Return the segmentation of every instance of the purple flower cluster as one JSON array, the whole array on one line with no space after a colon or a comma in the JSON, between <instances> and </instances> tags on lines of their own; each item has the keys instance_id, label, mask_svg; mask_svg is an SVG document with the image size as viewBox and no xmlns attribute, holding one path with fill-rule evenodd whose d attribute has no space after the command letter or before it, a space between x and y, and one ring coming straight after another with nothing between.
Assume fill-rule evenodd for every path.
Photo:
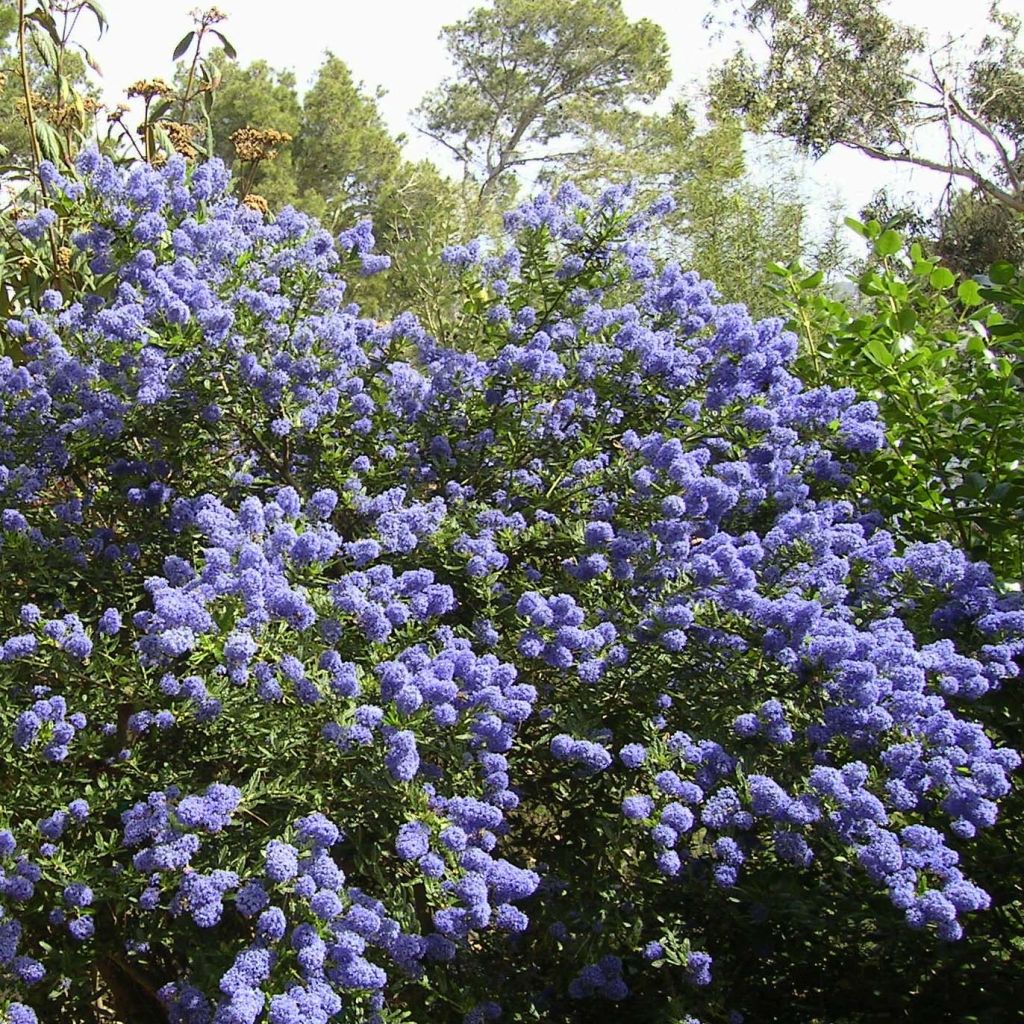
<instances>
[{"instance_id":1,"label":"purple flower cluster","mask_svg":"<svg viewBox=\"0 0 1024 1024\"><path fill-rule=\"evenodd\" d=\"M409 314L379 324L343 302L345 253L374 270L371 226L361 223L336 239L291 208L268 220L228 196L224 165L137 167L123 174L92 150L78 161L85 193L53 178L62 211L89 222L74 240L108 290L44 300L7 321L20 355L0 357L0 548L11 590L0 603L4 737L20 780L60 791L10 815L44 840L30 858L0 831L0 988L20 997L38 972L18 954L24 907L42 898L35 863L63 844L76 873L49 886L47 928L62 925L71 951L94 942L92 910L112 904L134 957L148 944L169 1020L191 1024L327 1022L345 1011L379 1022L389 1002L456 957L479 988L462 1001L469 1020L488 1020L521 998L568 1019L578 999L624 1000L671 961L694 988L711 984L711 954L649 938L654 926L698 938L701 892L815 864L841 885L855 863L911 925L951 940L991 899L961 868L960 848L994 821L1020 759L983 728L978 703L1018 676L1024 613L982 567L943 544L898 548L874 515L843 497L858 457L884 443L873 407L848 390L807 389L792 371L796 340L777 319L755 322L693 273L657 262L640 237L652 214L628 215L628 189L589 202L570 187L529 202L507 217L511 248L453 247L443 258L469 286L496 296L484 325L490 357L441 347ZM540 963L553 965L541 992L517 992ZM111 849L101 829L121 816L122 849ZM22 226L39 237L52 217ZM730 952L716 952L716 985Z\"/></svg>"},{"instance_id":2,"label":"purple flower cluster","mask_svg":"<svg viewBox=\"0 0 1024 1024\"><path fill-rule=\"evenodd\" d=\"M29 749L41 738L46 739L42 749L43 756L47 761L56 762L64 761L68 757L70 746L78 731L85 729L87 724L86 716L80 712L68 713L66 699L60 695L36 700L30 708L19 713L15 722L12 739L15 748L23 751Z\"/></svg>"}]
</instances>

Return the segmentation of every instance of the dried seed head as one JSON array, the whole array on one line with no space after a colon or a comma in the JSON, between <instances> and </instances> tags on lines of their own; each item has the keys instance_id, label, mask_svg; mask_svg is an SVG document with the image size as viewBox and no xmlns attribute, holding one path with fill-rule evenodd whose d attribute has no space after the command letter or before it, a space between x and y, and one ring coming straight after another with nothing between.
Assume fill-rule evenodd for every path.
<instances>
[{"instance_id":1,"label":"dried seed head","mask_svg":"<svg viewBox=\"0 0 1024 1024\"><path fill-rule=\"evenodd\" d=\"M256 161L273 159L277 154L277 146L290 142L292 138L288 133L280 132L273 129L260 129L247 126L234 132L231 137L238 159L242 161Z\"/></svg>"},{"instance_id":2,"label":"dried seed head","mask_svg":"<svg viewBox=\"0 0 1024 1024\"><path fill-rule=\"evenodd\" d=\"M140 96L149 101L152 97L174 95L174 88L161 78L156 78L151 80L139 80L131 84L126 91L129 98Z\"/></svg>"},{"instance_id":3,"label":"dried seed head","mask_svg":"<svg viewBox=\"0 0 1024 1024\"><path fill-rule=\"evenodd\" d=\"M193 20L199 25L206 27L217 24L227 19L227 15L214 5L206 10L199 8L192 9L189 13Z\"/></svg>"},{"instance_id":4,"label":"dried seed head","mask_svg":"<svg viewBox=\"0 0 1024 1024\"><path fill-rule=\"evenodd\" d=\"M195 125L168 120L162 120L156 123L165 130L176 152L190 160L195 159L197 152L192 142L198 129Z\"/></svg>"},{"instance_id":5,"label":"dried seed head","mask_svg":"<svg viewBox=\"0 0 1024 1024\"><path fill-rule=\"evenodd\" d=\"M267 200L261 195L254 193L249 193L243 197L242 202L246 206L259 212L265 216L269 213L269 205Z\"/></svg>"}]
</instances>

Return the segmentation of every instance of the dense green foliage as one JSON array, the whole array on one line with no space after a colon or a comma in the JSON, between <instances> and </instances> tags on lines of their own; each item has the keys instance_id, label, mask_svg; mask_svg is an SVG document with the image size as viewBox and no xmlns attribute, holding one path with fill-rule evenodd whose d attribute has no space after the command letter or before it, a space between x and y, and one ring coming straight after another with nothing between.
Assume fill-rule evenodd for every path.
<instances>
[{"instance_id":1,"label":"dense green foliage","mask_svg":"<svg viewBox=\"0 0 1024 1024\"><path fill-rule=\"evenodd\" d=\"M857 298L845 302L823 283L823 274L800 267L776 268L781 283L775 287L804 343L801 371L807 381L852 387L879 403L891 444L875 458L874 471L864 478L865 493L907 538L939 535L991 564L1003 580L1020 582L1024 574L1024 391L1021 386L1024 306L1018 272L1008 262L995 263L986 279L959 278L923 251L919 242L906 246L900 233L874 222L850 224L872 243L873 260L855 280Z\"/></svg>"}]
</instances>

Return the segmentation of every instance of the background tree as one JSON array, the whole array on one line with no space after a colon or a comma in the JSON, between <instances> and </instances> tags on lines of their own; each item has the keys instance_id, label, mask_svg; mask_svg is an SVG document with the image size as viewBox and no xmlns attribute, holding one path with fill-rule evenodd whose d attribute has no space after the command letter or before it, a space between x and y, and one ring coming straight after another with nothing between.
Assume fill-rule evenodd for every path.
<instances>
[{"instance_id":1,"label":"background tree","mask_svg":"<svg viewBox=\"0 0 1024 1024\"><path fill-rule=\"evenodd\" d=\"M420 130L446 147L462 165L466 179L476 184L482 200L506 185L509 172L540 160L549 163L579 151L590 129L599 127L610 110L622 110L634 101L649 101L661 93L669 83L668 47L663 29L644 18L631 23L623 12L620 0L578 0L570 5L549 0L496 0L492 6L476 8L464 20L445 27L442 33L456 72L425 98L418 110Z\"/></svg>"},{"instance_id":2,"label":"background tree","mask_svg":"<svg viewBox=\"0 0 1024 1024\"><path fill-rule=\"evenodd\" d=\"M220 78L215 100L210 111L215 153L237 172L240 170L231 137L238 130L247 127L269 128L295 137L299 130L302 112L294 74L287 70L275 69L262 59L244 66L229 58L222 46L210 52L209 59ZM275 210L296 201L298 193L292 148L284 145L274 160L261 162L251 186L252 190L264 196ZM182 90L186 84L187 66L179 63L175 76L175 84ZM198 124L200 98L191 103L189 119Z\"/></svg>"},{"instance_id":3,"label":"background tree","mask_svg":"<svg viewBox=\"0 0 1024 1024\"><path fill-rule=\"evenodd\" d=\"M397 172L402 160L401 139L391 136L377 105L382 93L371 95L355 82L347 65L328 51L310 89L303 96L301 120L294 147L297 185L305 209L323 219L328 226L337 226L371 213L386 182ZM322 200L318 210L317 196Z\"/></svg>"},{"instance_id":4,"label":"background tree","mask_svg":"<svg viewBox=\"0 0 1024 1024\"><path fill-rule=\"evenodd\" d=\"M877 159L935 169L1018 212L1024 211L1024 179L1021 174L1021 101L1024 96L1024 60L1019 44L1020 20L1001 13L995 4L990 11L991 32L970 60L951 42L930 49L924 34L885 15L880 0L740 0L735 9L741 24L764 41L763 53L743 47L714 74L716 98L745 116L751 129L769 131L794 140L803 149L818 157L835 146L847 146ZM922 145L920 129L937 125L946 139L941 152L932 152Z\"/></svg>"},{"instance_id":5,"label":"background tree","mask_svg":"<svg viewBox=\"0 0 1024 1024\"><path fill-rule=\"evenodd\" d=\"M456 231L457 201L454 186L429 162L410 163L403 156L404 135L392 136L377 105L384 92L369 93L354 80L348 66L334 54L327 53L312 85L302 98L302 110L293 148L298 208L317 217L333 231L349 227L365 217L372 220L379 250L393 259L390 271L350 284L353 296L371 312L383 315L385 306L393 314L410 305L422 313L421 302L433 293L422 276L433 263L428 257L439 252Z\"/></svg>"},{"instance_id":6,"label":"background tree","mask_svg":"<svg viewBox=\"0 0 1024 1024\"><path fill-rule=\"evenodd\" d=\"M87 49L71 38L84 11L95 18L101 33L107 23L95 7L80 0L39 0L33 5L8 3L0 6L0 156L5 164L20 167L32 166L35 146L39 146L39 156L66 164L82 137L90 133L98 106L98 92L88 77L90 57ZM31 99L35 143L30 133L23 70L27 76ZM25 44L23 69L18 46L19 26L23 23Z\"/></svg>"},{"instance_id":7,"label":"background tree","mask_svg":"<svg viewBox=\"0 0 1024 1024\"><path fill-rule=\"evenodd\" d=\"M677 202L677 229L673 244L677 259L714 282L725 299L747 303L758 316L774 313L774 304L767 290L767 265L774 261L790 261L810 246L806 234L806 204L801 192L801 183L792 159L778 149L761 148L759 152L759 178L750 173L741 122L732 117L718 115L694 141L685 164L686 172L673 193Z\"/></svg>"},{"instance_id":8,"label":"background tree","mask_svg":"<svg viewBox=\"0 0 1024 1024\"><path fill-rule=\"evenodd\" d=\"M1017 266L1024 264L1024 218L976 190L951 190L938 208L930 212L914 197L899 197L887 189L879 189L860 211L859 220L865 222L876 220L885 228L903 232L909 241L918 243L955 273L971 276L986 275L994 263L1005 261Z\"/></svg>"},{"instance_id":9,"label":"background tree","mask_svg":"<svg viewBox=\"0 0 1024 1024\"><path fill-rule=\"evenodd\" d=\"M950 197L949 203L936 214L934 250L951 269L963 274L983 274L997 261L1007 261L1017 266L1024 266L1024 217L1003 205L993 201L978 190L960 190Z\"/></svg>"}]
</instances>

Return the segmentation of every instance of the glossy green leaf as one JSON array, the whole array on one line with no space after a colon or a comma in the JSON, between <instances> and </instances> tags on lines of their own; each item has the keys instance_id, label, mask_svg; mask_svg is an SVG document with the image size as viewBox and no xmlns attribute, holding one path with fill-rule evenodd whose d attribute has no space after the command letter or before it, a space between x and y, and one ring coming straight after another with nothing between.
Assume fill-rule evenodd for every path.
<instances>
[{"instance_id":1,"label":"glossy green leaf","mask_svg":"<svg viewBox=\"0 0 1024 1024\"><path fill-rule=\"evenodd\" d=\"M898 311L896 318L898 326L901 331L906 333L912 331L917 324L918 318L912 307L905 306Z\"/></svg>"},{"instance_id":2,"label":"glossy green leaf","mask_svg":"<svg viewBox=\"0 0 1024 1024\"><path fill-rule=\"evenodd\" d=\"M869 233L865 224L851 217L846 217L844 220L845 225L863 238L869 238Z\"/></svg>"},{"instance_id":3,"label":"glossy green leaf","mask_svg":"<svg viewBox=\"0 0 1024 1024\"><path fill-rule=\"evenodd\" d=\"M957 298L966 306L974 306L979 305L983 302L980 293L980 286L978 282L972 279L962 281L957 290Z\"/></svg>"},{"instance_id":4,"label":"glossy green leaf","mask_svg":"<svg viewBox=\"0 0 1024 1024\"><path fill-rule=\"evenodd\" d=\"M884 342L876 338L872 338L864 347L864 351L868 358L877 364L883 367L889 367L893 364L894 358L891 352Z\"/></svg>"},{"instance_id":5,"label":"glossy green leaf","mask_svg":"<svg viewBox=\"0 0 1024 1024\"><path fill-rule=\"evenodd\" d=\"M1001 285L1007 285L1013 280L1016 274L1016 269L1013 264L1005 261L998 261L991 266L989 272L989 277L994 284Z\"/></svg>"},{"instance_id":6,"label":"glossy green leaf","mask_svg":"<svg viewBox=\"0 0 1024 1024\"><path fill-rule=\"evenodd\" d=\"M882 233L876 241L874 245L875 252L880 256L888 256L896 253L903 247L903 238L900 233L892 229L888 229Z\"/></svg>"}]
</instances>

